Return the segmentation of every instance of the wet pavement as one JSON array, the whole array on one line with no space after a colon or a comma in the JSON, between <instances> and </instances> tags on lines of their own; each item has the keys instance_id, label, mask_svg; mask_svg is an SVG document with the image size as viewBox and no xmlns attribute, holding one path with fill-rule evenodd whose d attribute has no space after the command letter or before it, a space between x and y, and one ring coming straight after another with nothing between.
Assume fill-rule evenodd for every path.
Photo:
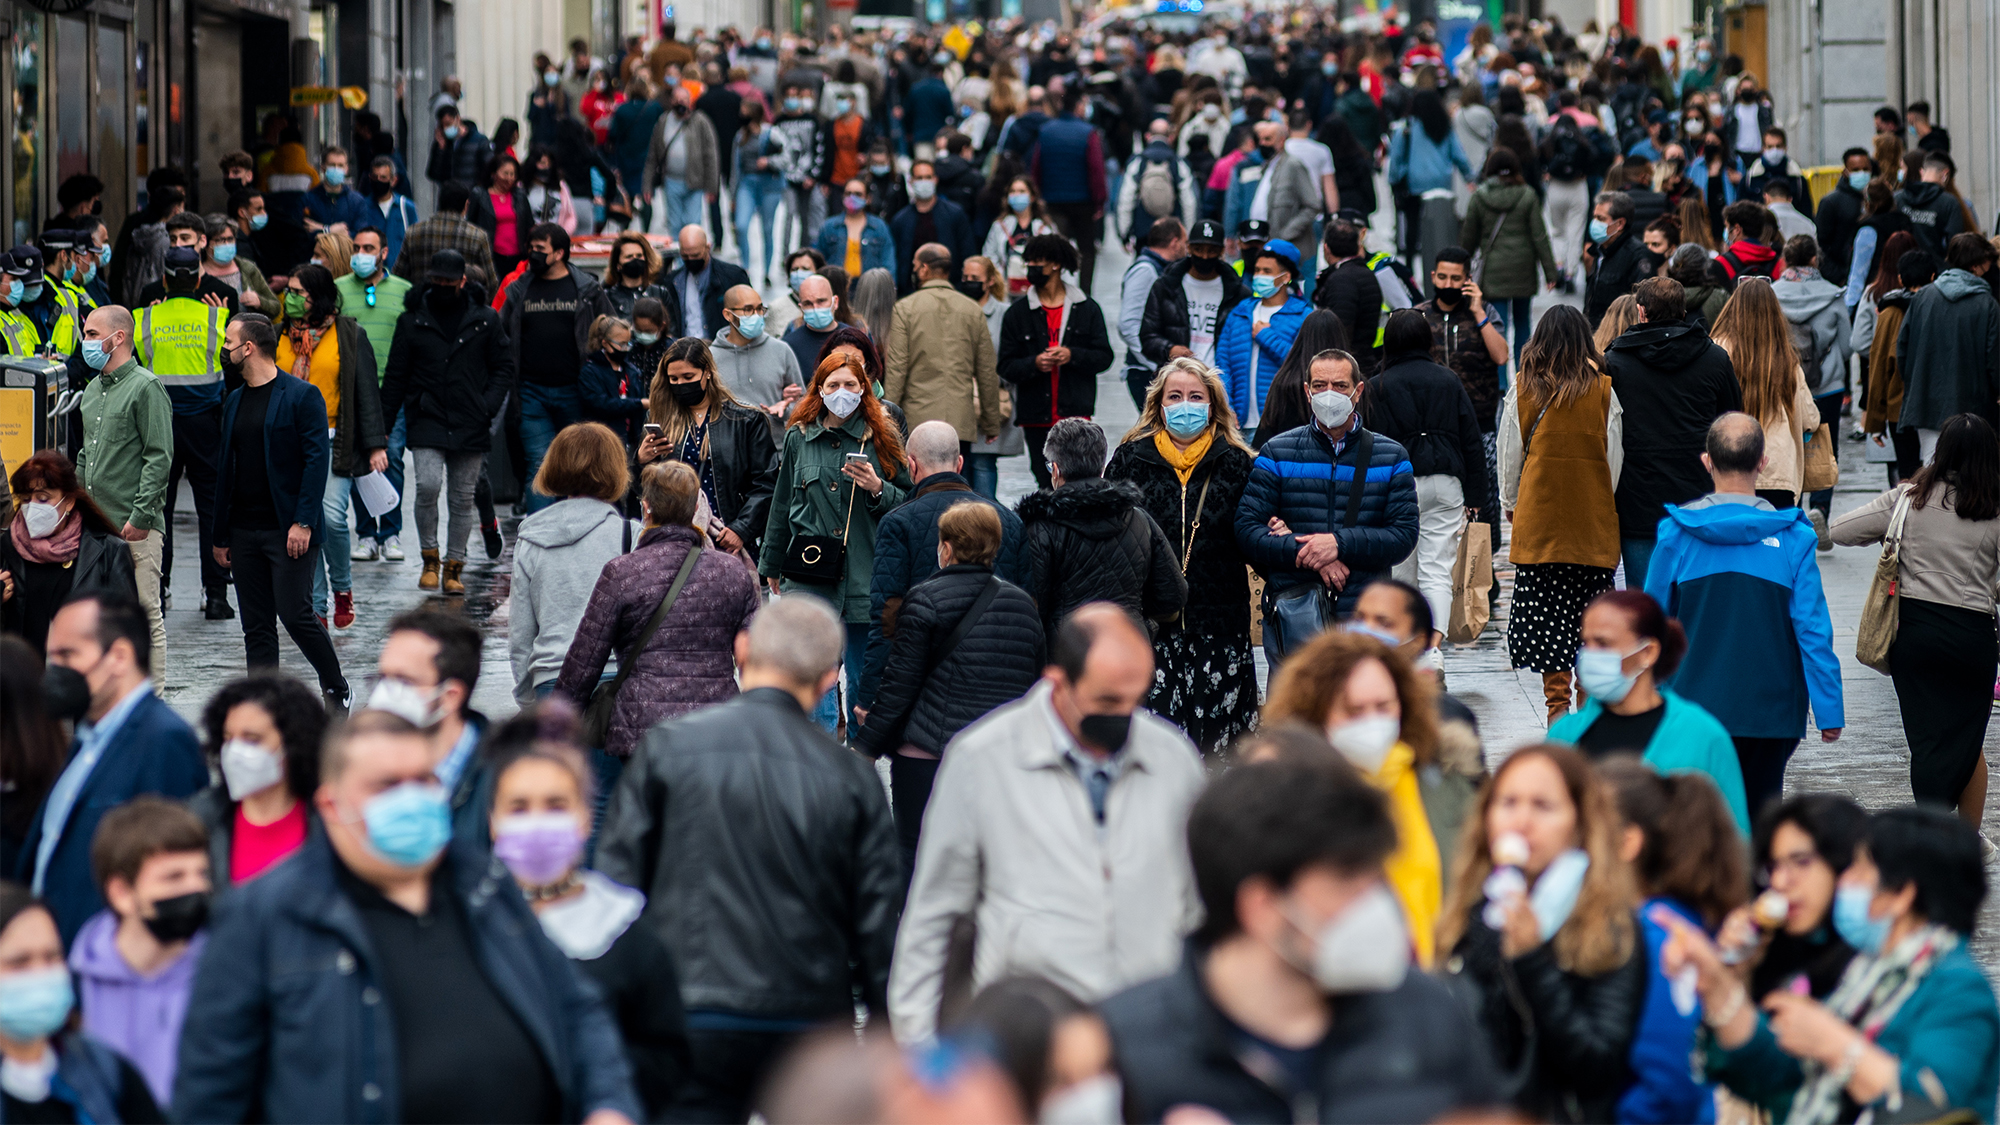
<instances>
[{"instance_id":1,"label":"wet pavement","mask_svg":"<svg viewBox=\"0 0 2000 1125\"><path fill-rule=\"evenodd\" d=\"M1908 754L1891 680L1858 663L1853 655L1860 608L1878 553L1876 548L1840 548L1818 555L1843 674L1847 726L1840 741L1827 744L1810 730L1790 766L1787 791L1819 790L1845 793L1866 807L1879 809L1909 802ZM420 592L413 496L405 499L405 562L357 562L352 565L358 620L349 630L332 630L334 646L359 700L365 694L388 622L397 613L431 601L463 613L488 636L473 706L497 719L515 712L506 640L514 518L500 505L509 548L497 561L486 558L476 535L468 551L465 597L443 598ZM1443 658L1450 689L1478 714L1490 763L1521 745L1541 740L1545 726L1539 675L1509 669L1503 640L1512 576L1503 545L1495 563L1504 589L1492 623L1473 645L1448 648ZM167 617L166 700L192 722L215 687L244 671L240 621L207 622L201 615L192 500L184 491L176 511L175 599ZM1864 463L1859 445L1841 438L1842 476L1832 504L1836 514L1858 507L1887 486L1883 466ZM1114 444L1137 417L1123 378L1123 349L1113 332L1119 358L1100 379L1097 418ZM1107 244L1099 253L1093 291L1115 327L1119 284L1129 259L1120 248ZM1001 460L1000 498L1011 503L1035 487L1024 455ZM1975 949L1984 965L2000 966L2000 940L1993 936L2000 917L2000 896L1990 896ZM314 673L287 638L280 638L282 667L310 684ZM1538 306L1577 298L1538 297ZM1990 811L1987 831L2000 833Z\"/></svg>"}]
</instances>

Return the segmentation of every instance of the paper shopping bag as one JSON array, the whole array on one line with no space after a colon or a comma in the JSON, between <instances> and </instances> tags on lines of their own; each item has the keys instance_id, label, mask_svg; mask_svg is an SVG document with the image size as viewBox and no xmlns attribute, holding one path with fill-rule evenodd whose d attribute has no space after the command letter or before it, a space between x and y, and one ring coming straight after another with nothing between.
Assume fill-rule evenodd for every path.
<instances>
[{"instance_id":1,"label":"paper shopping bag","mask_svg":"<svg viewBox=\"0 0 2000 1125\"><path fill-rule=\"evenodd\" d=\"M1493 579L1491 544L1486 525L1468 522L1462 532L1452 572L1453 596L1445 637L1454 644L1469 644L1479 636L1491 617L1490 589Z\"/></svg>"}]
</instances>

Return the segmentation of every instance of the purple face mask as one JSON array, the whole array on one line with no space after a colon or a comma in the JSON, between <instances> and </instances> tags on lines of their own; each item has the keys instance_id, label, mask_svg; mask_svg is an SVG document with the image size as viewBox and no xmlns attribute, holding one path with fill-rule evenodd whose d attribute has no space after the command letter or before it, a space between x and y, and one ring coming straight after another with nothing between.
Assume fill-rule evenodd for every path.
<instances>
[{"instance_id":1,"label":"purple face mask","mask_svg":"<svg viewBox=\"0 0 2000 1125\"><path fill-rule=\"evenodd\" d=\"M550 885L562 879L578 864L583 845L576 819L567 812L509 815L498 822L492 850L519 882L532 887Z\"/></svg>"}]
</instances>

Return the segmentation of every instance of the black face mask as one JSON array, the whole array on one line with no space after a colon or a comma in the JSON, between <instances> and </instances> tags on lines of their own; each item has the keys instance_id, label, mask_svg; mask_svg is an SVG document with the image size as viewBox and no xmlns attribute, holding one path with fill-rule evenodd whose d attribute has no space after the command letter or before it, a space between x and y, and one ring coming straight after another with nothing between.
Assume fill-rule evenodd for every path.
<instances>
[{"instance_id":1,"label":"black face mask","mask_svg":"<svg viewBox=\"0 0 2000 1125\"><path fill-rule=\"evenodd\" d=\"M455 318L461 314L466 306L466 297L460 288L438 286L428 290L425 297L426 304L433 314L443 318Z\"/></svg>"},{"instance_id":2,"label":"black face mask","mask_svg":"<svg viewBox=\"0 0 2000 1125\"><path fill-rule=\"evenodd\" d=\"M220 365L227 379L232 382L240 382L243 378L243 363L241 359L235 357L231 349L225 348L219 353Z\"/></svg>"},{"instance_id":3,"label":"black face mask","mask_svg":"<svg viewBox=\"0 0 2000 1125\"><path fill-rule=\"evenodd\" d=\"M646 261L642 258L634 258L621 263L619 267L619 272L622 277L633 280L643 279L647 271Z\"/></svg>"},{"instance_id":4,"label":"black face mask","mask_svg":"<svg viewBox=\"0 0 2000 1125\"><path fill-rule=\"evenodd\" d=\"M1051 271L1044 267L1031 265L1026 267L1025 276L1030 287L1039 289L1048 281Z\"/></svg>"},{"instance_id":5,"label":"black face mask","mask_svg":"<svg viewBox=\"0 0 2000 1125\"><path fill-rule=\"evenodd\" d=\"M374 195L378 198L385 197L392 193L394 189L394 180L374 179L372 186Z\"/></svg>"},{"instance_id":6,"label":"black face mask","mask_svg":"<svg viewBox=\"0 0 2000 1125\"><path fill-rule=\"evenodd\" d=\"M140 919L155 939L163 944L172 944L188 940L205 925L209 914L210 894L206 892L194 892L155 901L154 906L155 916Z\"/></svg>"},{"instance_id":7,"label":"black face mask","mask_svg":"<svg viewBox=\"0 0 2000 1125\"><path fill-rule=\"evenodd\" d=\"M1274 159L1277 151L1274 146L1259 145L1256 150L1265 163L1268 163Z\"/></svg>"},{"instance_id":8,"label":"black face mask","mask_svg":"<svg viewBox=\"0 0 2000 1125\"><path fill-rule=\"evenodd\" d=\"M1463 286L1438 286L1436 290L1436 299L1441 305L1454 306L1463 298Z\"/></svg>"},{"instance_id":9,"label":"black face mask","mask_svg":"<svg viewBox=\"0 0 2000 1125\"><path fill-rule=\"evenodd\" d=\"M1128 714L1090 714L1082 717L1079 723L1079 734L1084 741L1096 747L1114 753L1122 749L1129 738L1132 716Z\"/></svg>"},{"instance_id":10,"label":"black face mask","mask_svg":"<svg viewBox=\"0 0 2000 1125\"><path fill-rule=\"evenodd\" d=\"M707 397L707 389L701 381L681 383L668 382L668 392L675 402L683 407L690 408L699 404Z\"/></svg>"},{"instance_id":11,"label":"black face mask","mask_svg":"<svg viewBox=\"0 0 2000 1125\"><path fill-rule=\"evenodd\" d=\"M545 271L550 263L550 255L540 251L531 251L527 257L531 268L535 273L541 273Z\"/></svg>"},{"instance_id":12,"label":"black face mask","mask_svg":"<svg viewBox=\"0 0 2000 1125\"><path fill-rule=\"evenodd\" d=\"M1222 264L1221 259L1197 256L1192 256L1188 269L1189 275L1199 280L1212 280L1220 275Z\"/></svg>"},{"instance_id":13,"label":"black face mask","mask_svg":"<svg viewBox=\"0 0 2000 1125\"><path fill-rule=\"evenodd\" d=\"M50 664L45 669L42 684L44 711L53 718L79 721L88 713L91 692L88 682L82 673L66 666Z\"/></svg>"},{"instance_id":14,"label":"black face mask","mask_svg":"<svg viewBox=\"0 0 2000 1125\"><path fill-rule=\"evenodd\" d=\"M687 271L691 273L700 273L708 267L708 257L684 257L683 262Z\"/></svg>"},{"instance_id":15,"label":"black face mask","mask_svg":"<svg viewBox=\"0 0 2000 1125\"><path fill-rule=\"evenodd\" d=\"M986 288L983 282L961 280L955 283L958 290L973 301L983 303L986 297Z\"/></svg>"}]
</instances>

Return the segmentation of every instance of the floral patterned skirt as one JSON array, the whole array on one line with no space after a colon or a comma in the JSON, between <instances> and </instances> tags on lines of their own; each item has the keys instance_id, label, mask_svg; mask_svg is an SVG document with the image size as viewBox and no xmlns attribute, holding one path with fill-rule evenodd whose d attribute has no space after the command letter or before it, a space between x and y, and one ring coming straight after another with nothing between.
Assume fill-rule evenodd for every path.
<instances>
[{"instance_id":1,"label":"floral patterned skirt","mask_svg":"<svg viewBox=\"0 0 2000 1125\"><path fill-rule=\"evenodd\" d=\"M1259 701L1253 652L1247 633L1220 634L1196 626L1166 633L1155 640L1156 675L1148 708L1182 728L1191 740L1208 755L1225 748L1232 739L1256 726Z\"/></svg>"}]
</instances>

